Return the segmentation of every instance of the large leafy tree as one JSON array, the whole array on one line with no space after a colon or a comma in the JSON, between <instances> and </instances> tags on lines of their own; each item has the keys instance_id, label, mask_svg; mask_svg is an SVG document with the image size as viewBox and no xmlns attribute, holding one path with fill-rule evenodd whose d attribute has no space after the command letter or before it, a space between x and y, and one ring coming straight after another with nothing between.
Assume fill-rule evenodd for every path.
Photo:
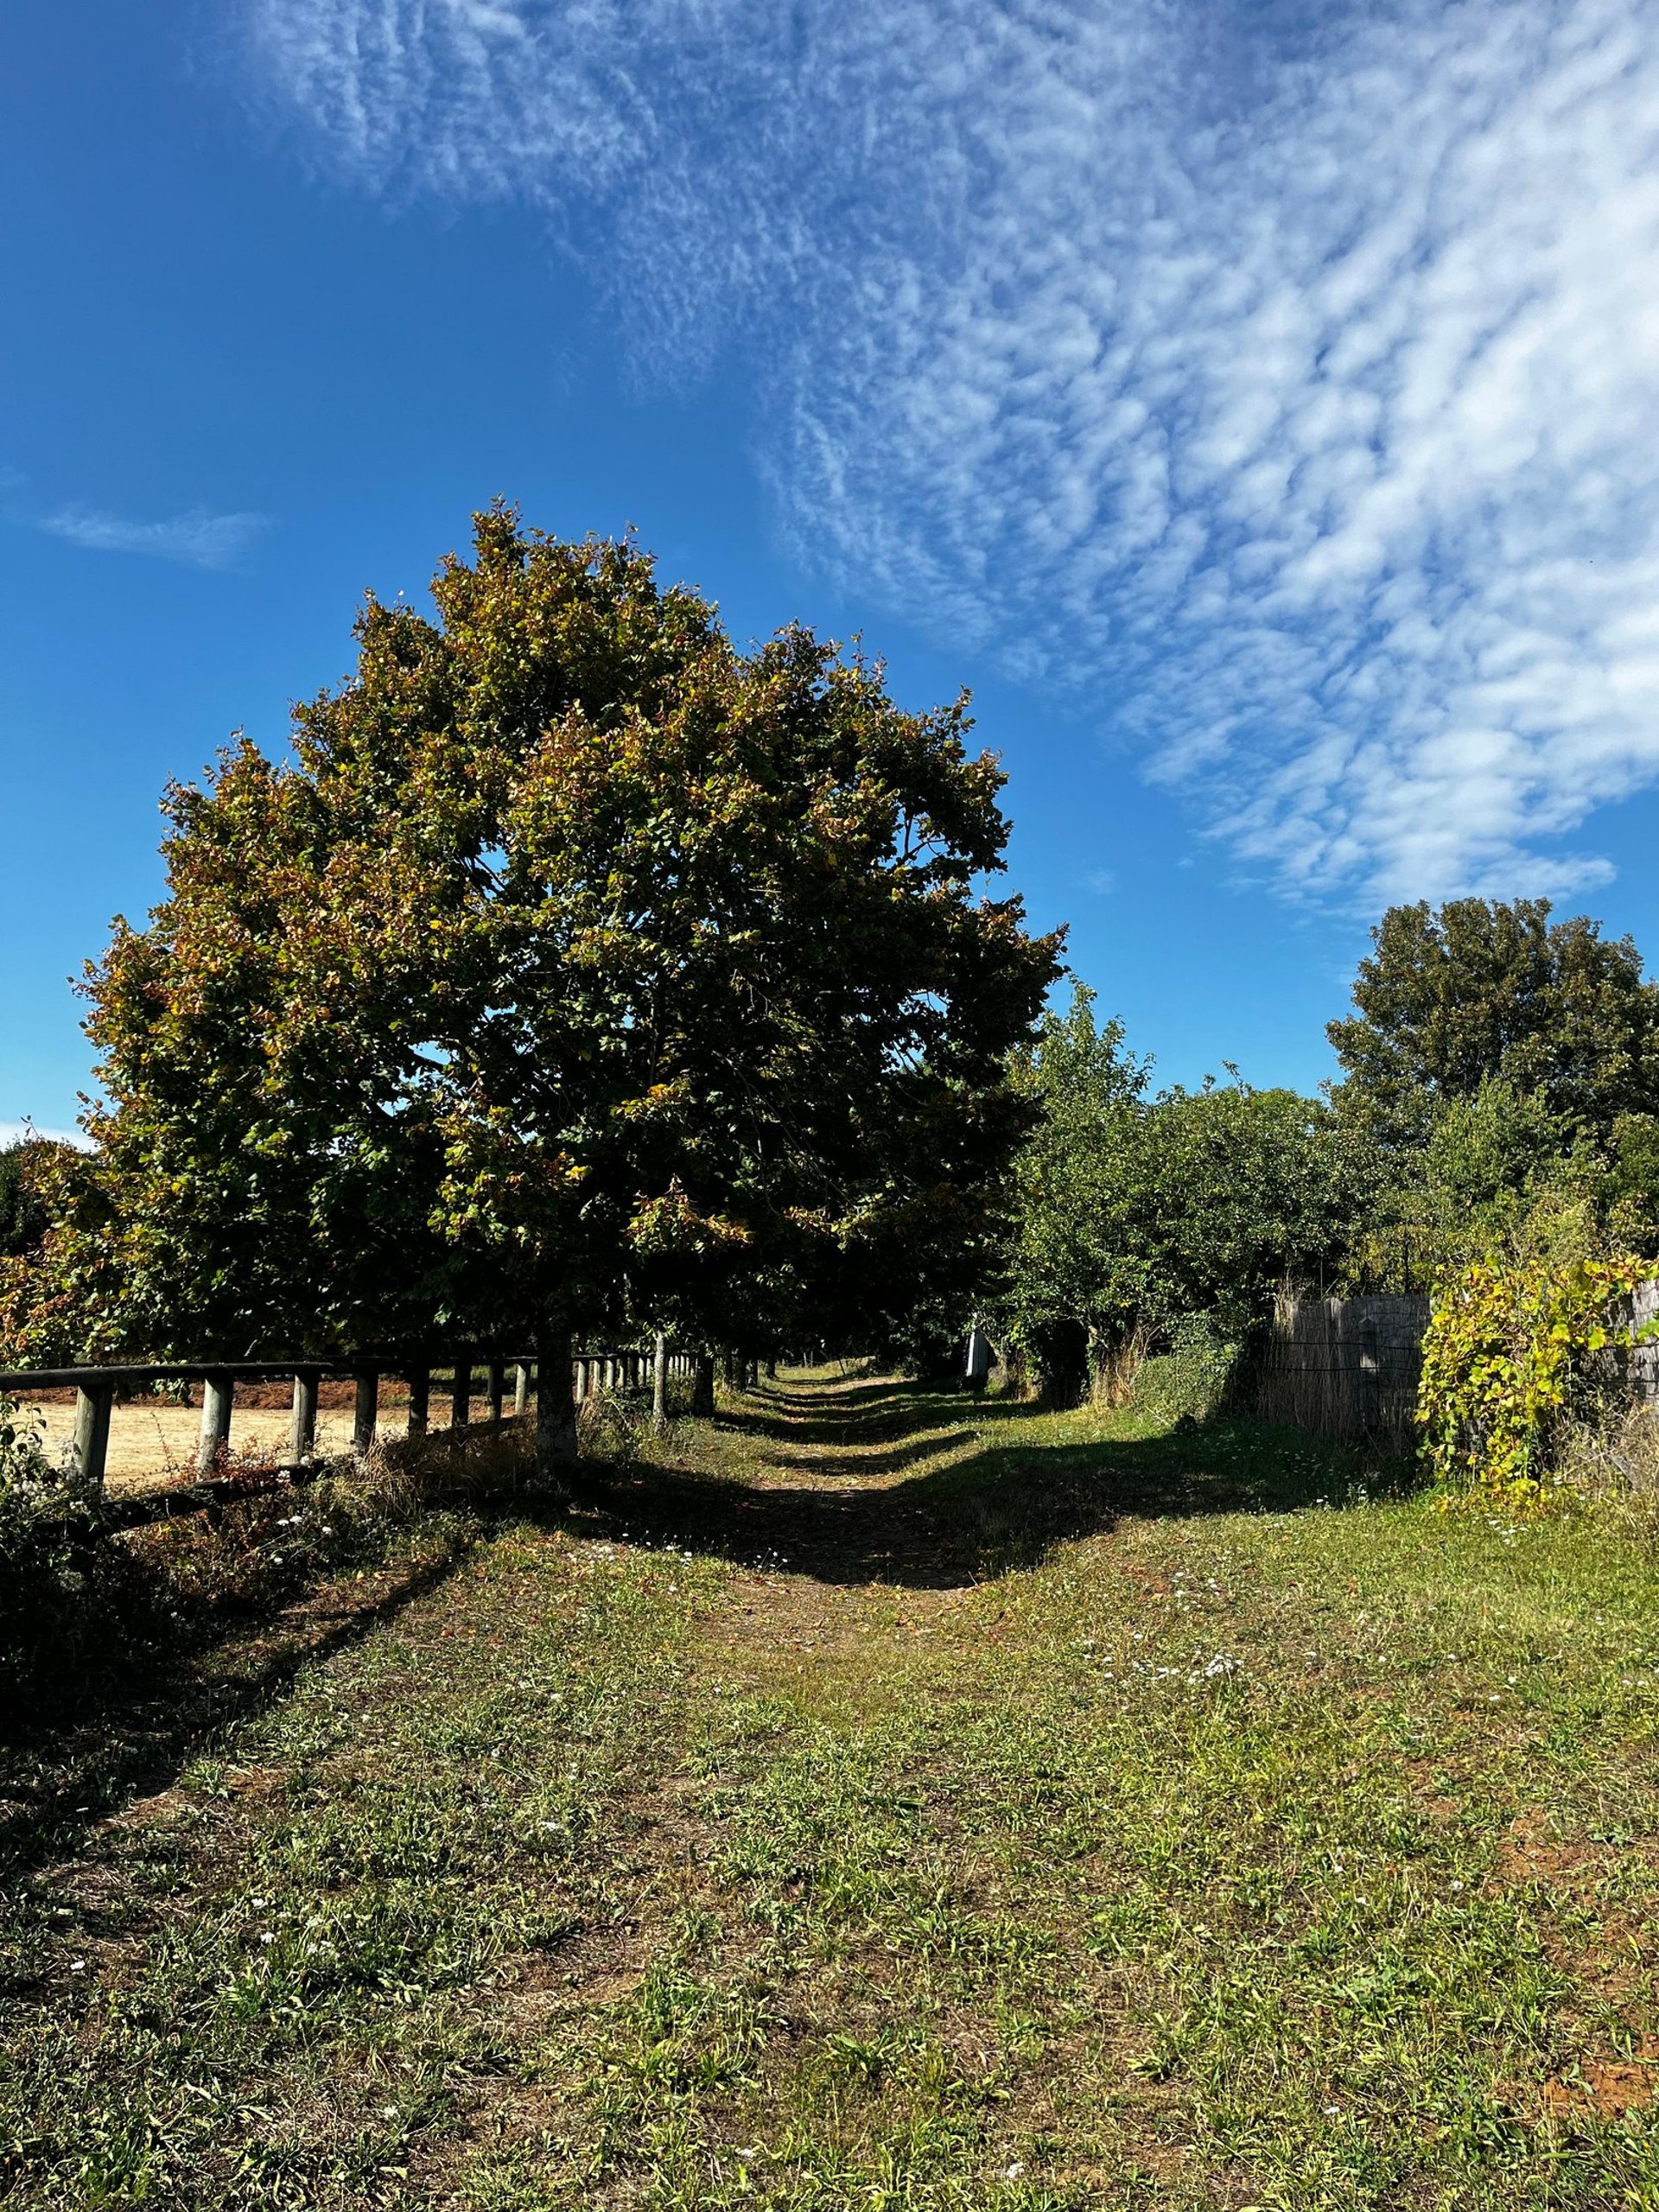
<instances>
[{"instance_id":1,"label":"large leafy tree","mask_svg":"<svg viewBox=\"0 0 1659 2212\"><path fill-rule=\"evenodd\" d=\"M1643 980L1641 959L1631 939L1604 940L1596 923L1582 916L1552 923L1549 901L1463 899L1432 909L1427 903L1390 908L1373 933L1373 952L1361 963L1353 990L1354 1014L1328 1024L1327 1033L1344 1071L1343 1101L1389 1142L1421 1142L1444 1101L1474 1099L1489 1080L1501 1082L1517 1096L1535 1096L1545 1110L1604 1136L1619 1116L1651 1111L1659 1102L1659 987Z\"/></svg>"},{"instance_id":2,"label":"large leafy tree","mask_svg":"<svg viewBox=\"0 0 1659 2212\"><path fill-rule=\"evenodd\" d=\"M368 601L352 679L298 709L291 760L238 743L203 786L168 793L168 895L143 928L122 925L89 983L106 1107L90 1116L101 1169L64 1242L70 1262L103 1269L106 1336L231 1353L293 1343L400 1343L649 1319L727 1336L811 1326L814 1300L852 1305L861 1269L888 1303L960 1259L1026 1123L1005 1071L1056 969L1056 941L1027 935L1019 900L979 896L1007 836L995 760L967 752L963 708L902 713L874 667L796 628L741 652L701 597L661 585L632 542L558 543L499 506L477 518L472 558L448 558L433 582L434 615Z\"/></svg>"}]
</instances>

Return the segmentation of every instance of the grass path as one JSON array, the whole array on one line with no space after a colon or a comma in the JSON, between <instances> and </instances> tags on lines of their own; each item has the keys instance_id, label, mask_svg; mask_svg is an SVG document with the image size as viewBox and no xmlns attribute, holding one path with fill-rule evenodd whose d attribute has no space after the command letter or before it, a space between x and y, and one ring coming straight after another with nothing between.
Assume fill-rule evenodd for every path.
<instances>
[{"instance_id":1,"label":"grass path","mask_svg":"<svg viewBox=\"0 0 1659 2212\"><path fill-rule=\"evenodd\" d=\"M1523 1529L1369 1495L1362 1462L1246 1423L1172 1429L817 1376L790 1378L674 1434L662 1466L598 1471L575 1512L491 1525L403 1599L391 1577L362 1620L101 1816L94 1808L49 1860L19 1870L0 1947L0 2202L29 2206L618 2208L1659 2208L1655 1956L1659 1940L1659 1601L1649 1550L1585 1522Z\"/></svg>"}]
</instances>

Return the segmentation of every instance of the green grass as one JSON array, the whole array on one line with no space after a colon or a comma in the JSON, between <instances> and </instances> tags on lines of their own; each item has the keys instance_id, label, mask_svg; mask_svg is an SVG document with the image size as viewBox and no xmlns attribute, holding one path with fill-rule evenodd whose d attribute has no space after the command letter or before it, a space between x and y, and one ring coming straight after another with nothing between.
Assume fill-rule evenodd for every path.
<instances>
[{"instance_id":1,"label":"green grass","mask_svg":"<svg viewBox=\"0 0 1659 2212\"><path fill-rule=\"evenodd\" d=\"M1060 2208L1659 2207L1654 1961L1659 1937L1659 1596L1647 1544L1591 1519L1519 1527L1398 1494L1397 1469L1243 1422L1156 1430L1147 1414L1063 1414L823 1377L756 1393L716 1424L677 1427L658 1467L602 1471L573 1510L482 1518L423 1583L248 1695L149 1774L19 1855L0 1952L0 2202L27 2206L620 2208Z\"/></svg>"}]
</instances>

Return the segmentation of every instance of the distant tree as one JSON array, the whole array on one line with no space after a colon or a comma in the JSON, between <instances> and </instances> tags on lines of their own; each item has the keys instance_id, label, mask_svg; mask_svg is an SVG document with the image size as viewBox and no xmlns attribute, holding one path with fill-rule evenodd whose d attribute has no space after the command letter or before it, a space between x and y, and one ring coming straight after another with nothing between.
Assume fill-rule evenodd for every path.
<instances>
[{"instance_id":1,"label":"distant tree","mask_svg":"<svg viewBox=\"0 0 1659 2212\"><path fill-rule=\"evenodd\" d=\"M1256 1090L1239 1081L1147 1096L1151 1063L1127 1052L1120 1022L1096 1023L1091 992L1078 985L1067 1014L1049 1017L1020 1074L1045 1109L1015 1167L1016 1211L1004 1266L1001 1309L1007 1323L1049 1376L1063 1383L1125 1371L1189 1315L1210 1315L1221 1332L1236 1336L1264 1309L1275 1286L1287 1278L1300 1283L1338 1265L1356 1203L1359 1168L1336 1116L1324 1103L1284 1090Z\"/></svg>"},{"instance_id":2,"label":"distant tree","mask_svg":"<svg viewBox=\"0 0 1659 2212\"><path fill-rule=\"evenodd\" d=\"M887 1303L959 1253L1027 1124L1005 1071L1056 969L1056 940L1027 935L1019 901L977 896L1007 838L995 762L967 753L963 707L908 715L887 696L880 671L796 628L741 653L694 593L662 588L632 543L560 543L499 506L477 518L473 558L446 560L433 585L436 619L369 601L352 680L299 709L290 764L238 744L203 787L169 791L167 897L142 929L122 924L88 983L107 1109L92 1116L100 1170L60 1243L92 1335L193 1351L415 1341L665 1320L716 1337L798 1329L815 1299L841 1299L863 1262L880 1262Z\"/></svg>"},{"instance_id":3,"label":"distant tree","mask_svg":"<svg viewBox=\"0 0 1659 2212\"><path fill-rule=\"evenodd\" d=\"M1474 1098L1487 1080L1501 1080L1516 1097L1535 1095L1548 1112L1604 1137L1619 1115L1647 1112L1659 1106L1659 987L1643 981L1640 957L1631 939L1604 940L1598 924L1582 916L1551 924L1549 901L1463 899L1433 910L1426 903L1390 908L1373 933L1373 952L1362 962L1353 989L1354 1014L1329 1023L1326 1033L1345 1072L1341 1091L1346 1109L1368 1118L1385 1142L1425 1141L1439 1101Z\"/></svg>"},{"instance_id":4,"label":"distant tree","mask_svg":"<svg viewBox=\"0 0 1659 2212\"><path fill-rule=\"evenodd\" d=\"M1569 1181L1589 1188L1601 1172L1602 1161L1577 1118L1553 1111L1542 1089L1523 1093L1499 1077L1487 1077L1470 1096L1446 1098L1438 1104L1425 1144L1421 1179L1430 1217L1445 1236L1488 1243L1545 1190L1563 1188Z\"/></svg>"},{"instance_id":5,"label":"distant tree","mask_svg":"<svg viewBox=\"0 0 1659 2212\"><path fill-rule=\"evenodd\" d=\"M1095 992L1076 982L1067 1013L1046 1014L1036 1046L1020 1056L1017 1077L1038 1109L1038 1119L1016 1163L1001 1306L1012 1328L1050 1379L1068 1384L1101 1365L1132 1336L1147 1294L1146 1269L1138 1245L1139 1126L1150 1065L1125 1051L1123 1025L1116 1019L1096 1022Z\"/></svg>"},{"instance_id":6,"label":"distant tree","mask_svg":"<svg viewBox=\"0 0 1659 2212\"><path fill-rule=\"evenodd\" d=\"M1612 1243L1648 1258L1659 1257L1659 1116L1644 1114L1621 1116L1613 1126L1605 1192Z\"/></svg>"},{"instance_id":7,"label":"distant tree","mask_svg":"<svg viewBox=\"0 0 1659 2212\"><path fill-rule=\"evenodd\" d=\"M1179 1313L1210 1313L1225 1333L1240 1335L1266 1310L1279 1286L1320 1287L1335 1273L1364 1183L1367 1164L1355 1157L1328 1105L1286 1088L1256 1089L1236 1079L1191 1090L1175 1088L1154 1101L1145 1119L1145 1243L1158 1290L1153 1316L1161 1327Z\"/></svg>"}]
</instances>

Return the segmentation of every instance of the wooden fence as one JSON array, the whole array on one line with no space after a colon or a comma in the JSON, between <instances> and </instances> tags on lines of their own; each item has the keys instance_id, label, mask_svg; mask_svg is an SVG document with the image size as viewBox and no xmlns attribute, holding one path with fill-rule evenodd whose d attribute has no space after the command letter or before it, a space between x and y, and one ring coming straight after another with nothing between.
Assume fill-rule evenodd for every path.
<instances>
[{"instance_id":1,"label":"wooden fence","mask_svg":"<svg viewBox=\"0 0 1659 2212\"><path fill-rule=\"evenodd\" d=\"M1243 1401L1262 1419L1344 1437L1382 1434L1403 1445L1411 1439L1429 1304L1427 1295L1396 1295L1317 1300L1281 1298L1243 1380Z\"/></svg>"},{"instance_id":2,"label":"wooden fence","mask_svg":"<svg viewBox=\"0 0 1659 2212\"><path fill-rule=\"evenodd\" d=\"M1630 1392L1637 1401L1651 1408L1659 1407L1659 1331L1653 1337L1634 1344L1630 1354L1627 1372ZM1649 1281L1638 1285L1631 1298L1632 1322L1638 1331L1659 1322L1659 1282Z\"/></svg>"},{"instance_id":3,"label":"wooden fence","mask_svg":"<svg viewBox=\"0 0 1659 2212\"><path fill-rule=\"evenodd\" d=\"M1252 1357L1240 1394L1244 1403L1262 1418L1345 1437L1382 1433L1404 1445L1411 1439L1430 1300L1426 1295L1402 1295L1314 1300L1281 1297L1265 1337ZM1634 1402L1659 1410L1659 1334L1606 1357L1609 1387L1627 1391ZM1659 1281L1639 1284L1630 1302L1629 1317L1637 1332L1659 1322Z\"/></svg>"},{"instance_id":4,"label":"wooden fence","mask_svg":"<svg viewBox=\"0 0 1659 2212\"><path fill-rule=\"evenodd\" d=\"M73 1389L77 1396L72 1462L81 1477L101 1488L105 1479L112 1409L118 1395L151 1389L159 1383L201 1383L203 1405L196 1468L202 1477L214 1477L230 1442L237 1385L291 1381L293 1392L288 1456L277 1471L293 1477L315 1471L319 1387L323 1381L351 1380L354 1387L353 1453L365 1453L376 1438L382 1382L399 1379L408 1383L407 1434L413 1439L428 1434L434 1372L448 1378L451 1438L470 1430L474 1382L483 1376L493 1430L535 1410L538 1442L567 1432L582 1402L606 1391L650 1390L661 1408L671 1381L690 1379L696 1411L714 1411L714 1359L709 1355L672 1350L660 1336L650 1350L587 1351L569 1355L566 1390L559 1391L555 1368L536 1357L484 1357L472 1350L413 1360L358 1357L341 1363L310 1360L130 1363L0 1370L0 1397L22 1392ZM208 1480L193 1491L161 1492L152 1512L140 1498L130 1501L119 1518L134 1522L212 1500L232 1484Z\"/></svg>"}]
</instances>

